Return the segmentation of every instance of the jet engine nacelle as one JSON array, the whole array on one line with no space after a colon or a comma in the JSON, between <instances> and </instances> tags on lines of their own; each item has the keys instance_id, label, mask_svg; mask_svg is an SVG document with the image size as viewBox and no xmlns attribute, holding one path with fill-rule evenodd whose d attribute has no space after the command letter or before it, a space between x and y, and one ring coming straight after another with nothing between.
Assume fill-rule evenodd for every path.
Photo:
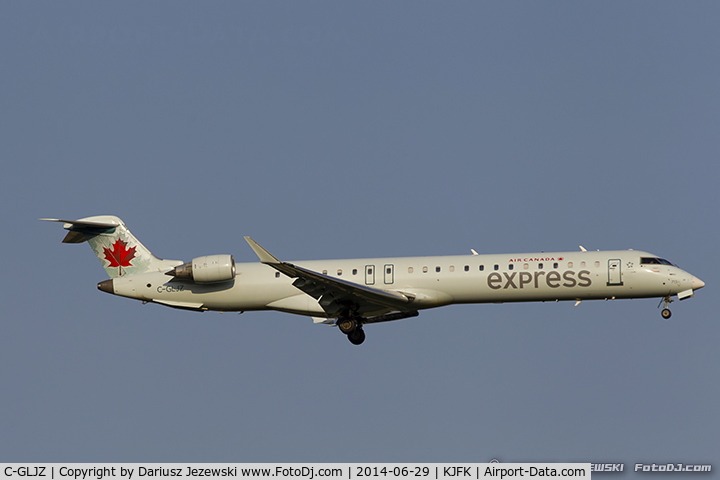
<instances>
[{"instance_id":1,"label":"jet engine nacelle","mask_svg":"<svg viewBox=\"0 0 720 480\"><path fill-rule=\"evenodd\" d=\"M230 255L211 255L194 258L192 261L176 267L165 274L181 279L190 280L198 284L215 283L229 281L235 278L236 271L234 258Z\"/></svg>"}]
</instances>

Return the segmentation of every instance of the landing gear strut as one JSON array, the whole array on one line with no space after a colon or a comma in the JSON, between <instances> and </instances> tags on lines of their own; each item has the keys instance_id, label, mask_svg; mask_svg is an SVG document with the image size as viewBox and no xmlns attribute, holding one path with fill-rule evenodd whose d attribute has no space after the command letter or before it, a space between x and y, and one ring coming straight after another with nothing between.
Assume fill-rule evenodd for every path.
<instances>
[{"instance_id":1,"label":"landing gear strut","mask_svg":"<svg viewBox=\"0 0 720 480\"><path fill-rule=\"evenodd\" d=\"M661 313L661 316L666 320L670 318L672 314L672 313L669 308L669 304L673 302L673 298L672 300L669 294L668 296L667 296L663 298L658 306L663 305L663 309Z\"/></svg>"}]
</instances>

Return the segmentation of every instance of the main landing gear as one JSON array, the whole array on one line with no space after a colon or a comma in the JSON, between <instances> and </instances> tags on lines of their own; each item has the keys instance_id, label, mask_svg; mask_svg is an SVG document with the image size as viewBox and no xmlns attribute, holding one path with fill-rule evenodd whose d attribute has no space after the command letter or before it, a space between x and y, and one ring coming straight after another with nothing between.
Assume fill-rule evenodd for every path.
<instances>
[{"instance_id":1,"label":"main landing gear","mask_svg":"<svg viewBox=\"0 0 720 480\"><path fill-rule=\"evenodd\" d=\"M660 315L664 318L663 319L667 320L671 317L672 313L669 308L669 304L673 302L673 300L669 295L663 298L658 306L663 305L663 309Z\"/></svg>"},{"instance_id":2,"label":"main landing gear","mask_svg":"<svg viewBox=\"0 0 720 480\"><path fill-rule=\"evenodd\" d=\"M365 339L365 333L360 322L358 320L351 318L340 318L336 323L341 332L347 335L349 341L354 345L359 345L363 343Z\"/></svg>"},{"instance_id":3,"label":"main landing gear","mask_svg":"<svg viewBox=\"0 0 720 480\"><path fill-rule=\"evenodd\" d=\"M365 340L365 333L362 327L358 327L352 332L348 336L348 340L354 345L358 345L362 344Z\"/></svg>"}]
</instances>

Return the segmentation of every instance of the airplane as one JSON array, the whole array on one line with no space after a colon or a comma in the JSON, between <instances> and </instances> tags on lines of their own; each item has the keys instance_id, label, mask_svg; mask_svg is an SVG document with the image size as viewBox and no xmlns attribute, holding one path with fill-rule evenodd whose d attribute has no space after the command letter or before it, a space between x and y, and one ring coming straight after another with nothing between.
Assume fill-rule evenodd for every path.
<instances>
[{"instance_id":1,"label":"airplane","mask_svg":"<svg viewBox=\"0 0 720 480\"><path fill-rule=\"evenodd\" d=\"M111 278L97 283L97 289L107 293L185 310L233 312L272 310L313 317L314 322L336 326L356 346L365 341L364 325L416 317L421 310L455 304L555 301L606 300L661 297L662 317L668 319L672 315L669 306L675 296L682 300L692 297L705 283L667 260L646 252L632 250L610 251L588 251L581 246L579 251L570 252L479 255L473 250L467 255L302 261L292 263L279 260L248 236L244 238L260 260L253 263L236 263L232 255L213 255L196 257L189 262L161 259L155 256L132 235L122 220L115 216L103 215L74 220L40 219L60 223L68 232L62 243L88 243Z\"/></svg>"}]
</instances>

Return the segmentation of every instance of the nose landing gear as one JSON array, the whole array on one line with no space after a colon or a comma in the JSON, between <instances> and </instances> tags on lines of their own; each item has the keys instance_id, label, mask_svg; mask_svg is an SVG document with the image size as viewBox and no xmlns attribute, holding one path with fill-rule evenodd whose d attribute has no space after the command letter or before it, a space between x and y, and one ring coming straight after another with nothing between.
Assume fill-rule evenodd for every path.
<instances>
[{"instance_id":1,"label":"nose landing gear","mask_svg":"<svg viewBox=\"0 0 720 480\"><path fill-rule=\"evenodd\" d=\"M668 295L661 300L658 306L658 309L661 305L663 306L663 310L661 311L661 315L663 319L667 320L671 317L672 313L669 308L669 304L673 302L673 299Z\"/></svg>"}]
</instances>

